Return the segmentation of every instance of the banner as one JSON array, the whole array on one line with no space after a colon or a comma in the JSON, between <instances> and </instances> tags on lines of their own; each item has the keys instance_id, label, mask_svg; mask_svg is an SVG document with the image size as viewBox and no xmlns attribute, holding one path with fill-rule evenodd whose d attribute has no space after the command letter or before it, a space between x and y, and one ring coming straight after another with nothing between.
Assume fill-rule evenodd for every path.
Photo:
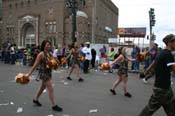
<instances>
[{"instance_id":1,"label":"banner","mask_svg":"<svg viewBox=\"0 0 175 116\"><path fill-rule=\"evenodd\" d=\"M117 31L117 35L119 35L121 37L143 37L144 38L146 34L146 27L140 27L142 28L138 27L140 28L118 28Z\"/></svg>"}]
</instances>

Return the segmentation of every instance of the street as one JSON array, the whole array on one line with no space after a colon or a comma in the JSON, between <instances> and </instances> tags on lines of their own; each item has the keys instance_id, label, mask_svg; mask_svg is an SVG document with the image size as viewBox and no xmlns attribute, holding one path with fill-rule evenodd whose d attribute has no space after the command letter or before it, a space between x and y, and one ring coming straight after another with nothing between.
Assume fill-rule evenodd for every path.
<instances>
[{"instance_id":1,"label":"street","mask_svg":"<svg viewBox=\"0 0 175 116\"><path fill-rule=\"evenodd\" d=\"M57 102L60 107L64 108L62 113L52 111L51 107L52 107L49 99L47 90L45 90L40 99L41 104L42 102L42 107L36 107L32 102L34 95L40 84L41 83L34 80L37 74L37 71L33 73L32 79L29 84L25 85L16 84L14 78L19 72L26 73L29 71L30 67L26 66L18 65L12 65L0 63L0 115L3 116L64 116L138 116L139 112L144 108L148 101L152 93L152 89L154 81L154 79L150 79L148 84L143 84L143 82L139 79L137 74L133 74L129 73L128 86L128 91L132 94L132 98L125 98L123 92L121 84L116 88L117 95L112 95L109 91L113 83L116 78L116 73L108 73L104 71L97 71L92 69L89 74L82 74L82 77L86 80L83 82L78 82L75 73L71 76L73 80L71 81L66 80L67 73L67 69L63 68L58 69L57 71L53 71L53 80L55 96ZM165 116L166 114L164 112L162 107L152 116ZM175 84L173 84L172 87L175 94Z\"/></svg>"}]
</instances>

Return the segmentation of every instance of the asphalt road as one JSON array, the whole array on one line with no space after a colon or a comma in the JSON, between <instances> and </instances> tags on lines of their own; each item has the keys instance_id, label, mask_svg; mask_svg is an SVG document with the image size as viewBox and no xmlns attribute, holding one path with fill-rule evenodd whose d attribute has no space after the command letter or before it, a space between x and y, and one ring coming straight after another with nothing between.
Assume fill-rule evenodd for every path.
<instances>
[{"instance_id":1,"label":"asphalt road","mask_svg":"<svg viewBox=\"0 0 175 116\"><path fill-rule=\"evenodd\" d=\"M143 84L143 82L139 79L137 74L129 74L128 89L131 94L132 94L133 98L128 98L124 97L123 92L121 85L118 86L116 90L117 94L116 96L112 95L109 91L113 83L116 78L116 73L111 74L103 71L99 71L91 70L90 74L83 75L82 73L82 77L86 80L84 82L80 83L76 77L75 72L71 77L74 79L71 81L66 80L67 73L67 69L62 68L57 70L58 71L53 71L53 81L55 96L57 102L59 106L63 107L63 112L61 113L56 112L52 111L50 102L48 96L47 90L45 90L40 99L43 106L41 107L37 107L31 102L34 96L36 91L40 84L40 82L36 82L35 79L37 72L34 72L32 79L28 85L22 85L15 83L14 78L19 72L27 73L30 67L26 66L16 65L12 65L0 63L0 116L138 116L139 113L144 107L147 103L152 93L152 87L155 79L150 79L148 84ZM156 112L153 116L166 116L162 108ZM175 94L175 84L173 84L172 87Z\"/></svg>"}]
</instances>

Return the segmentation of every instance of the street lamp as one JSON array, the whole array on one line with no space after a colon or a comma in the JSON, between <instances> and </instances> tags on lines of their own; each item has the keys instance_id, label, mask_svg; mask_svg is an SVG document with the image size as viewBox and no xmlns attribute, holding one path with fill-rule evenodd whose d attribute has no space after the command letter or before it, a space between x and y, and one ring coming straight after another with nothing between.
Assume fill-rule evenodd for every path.
<instances>
[{"instance_id":1,"label":"street lamp","mask_svg":"<svg viewBox=\"0 0 175 116\"><path fill-rule=\"evenodd\" d=\"M76 42L77 40L75 36L77 30L76 23L76 14L77 8L77 4L76 0L67 0L66 3L66 7L70 9L71 9L72 19L72 32L71 36L72 40L72 43Z\"/></svg>"},{"instance_id":2,"label":"street lamp","mask_svg":"<svg viewBox=\"0 0 175 116\"><path fill-rule=\"evenodd\" d=\"M80 0L80 4L77 4L79 3L75 0L66 0L66 7L70 9L71 10L72 18L72 35L71 33L72 43L73 43L77 41L77 37L76 37L78 33L77 32L77 27L76 23L77 21L76 17L80 17L79 16L81 17L88 18L87 14L84 12L77 9L80 8L81 8L85 6L85 0Z\"/></svg>"}]
</instances>

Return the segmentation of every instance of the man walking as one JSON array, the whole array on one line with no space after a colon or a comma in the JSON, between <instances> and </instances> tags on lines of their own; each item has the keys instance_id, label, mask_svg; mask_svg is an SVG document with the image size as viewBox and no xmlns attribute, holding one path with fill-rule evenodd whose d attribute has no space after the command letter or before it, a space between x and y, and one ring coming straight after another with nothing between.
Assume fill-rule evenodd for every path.
<instances>
[{"instance_id":1,"label":"man walking","mask_svg":"<svg viewBox=\"0 0 175 116\"><path fill-rule=\"evenodd\" d=\"M152 63L147 69L145 72L145 76L153 66L155 69L155 82L153 90L153 93L150 99L148 104L142 111L139 115L140 116L150 116L162 106L164 109L167 115L168 116L175 116L175 109L174 111L175 105L175 101L173 93L171 86L171 78L170 80L171 74L170 75L171 69L175 70L175 65L168 65L173 62L174 62L174 58L172 54L171 55L171 51L175 50L175 36L174 34L170 34L163 38L163 41L166 45L166 49L162 50L156 57L156 58Z\"/></svg>"},{"instance_id":2,"label":"man walking","mask_svg":"<svg viewBox=\"0 0 175 116\"><path fill-rule=\"evenodd\" d=\"M84 68L83 70L86 75L89 71L89 65L90 61L92 58L90 46L90 42L86 42L85 44L87 45L82 49L82 51L85 55Z\"/></svg>"}]
</instances>

